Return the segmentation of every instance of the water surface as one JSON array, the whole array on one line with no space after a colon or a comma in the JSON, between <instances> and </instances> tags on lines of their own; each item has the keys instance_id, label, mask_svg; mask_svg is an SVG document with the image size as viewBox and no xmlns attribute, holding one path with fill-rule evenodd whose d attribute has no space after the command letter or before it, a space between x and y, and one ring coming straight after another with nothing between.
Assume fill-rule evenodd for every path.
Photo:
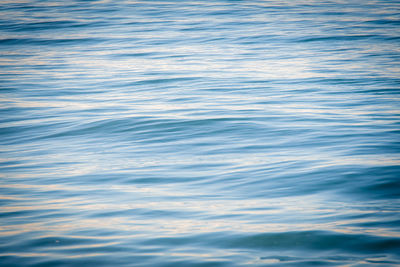
<instances>
[{"instance_id":1,"label":"water surface","mask_svg":"<svg viewBox=\"0 0 400 267\"><path fill-rule=\"evenodd\" d=\"M383 266L400 266L399 174L400 170L400 68L400 4L396 1L222 1L55 1L0 1L0 266Z\"/></svg>"}]
</instances>

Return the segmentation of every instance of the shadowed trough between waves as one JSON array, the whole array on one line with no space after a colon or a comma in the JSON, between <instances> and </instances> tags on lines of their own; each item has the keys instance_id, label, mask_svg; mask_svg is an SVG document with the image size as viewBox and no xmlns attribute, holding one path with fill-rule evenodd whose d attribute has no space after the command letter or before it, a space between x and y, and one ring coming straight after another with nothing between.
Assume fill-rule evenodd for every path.
<instances>
[{"instance_id":1,"label":"shadowed trough between waves","mask_svg":"<svg viewBox=\"0 0 400 267\"><path fill-rule=\"evenodd\" d=\"M399 1L222 1L55 1L22 0L0 2L0 206L0 266L343 266L400 266L399 172L400 6Z\"/></svg>"}]
</instances>

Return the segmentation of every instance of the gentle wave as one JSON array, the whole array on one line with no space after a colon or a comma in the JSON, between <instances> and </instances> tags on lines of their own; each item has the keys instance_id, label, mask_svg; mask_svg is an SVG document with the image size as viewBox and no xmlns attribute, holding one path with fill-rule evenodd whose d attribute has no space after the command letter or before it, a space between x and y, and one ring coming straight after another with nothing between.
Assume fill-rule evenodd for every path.
<instances>
[{"instance_id":1,"label":"gentle wave","mask_svg":"<svg viewBox=\"0 0 400 267\"><path fill-rule=\"evenodd\" d=\"M396 266L400 264L399 205L399 94L399 3L395 1L334 2L302 1L120 1L78 1L62 2L29 0L25 1L3 1L0 5L0 187L0 266L215 266Z\"/></svg>"}]
</instances>

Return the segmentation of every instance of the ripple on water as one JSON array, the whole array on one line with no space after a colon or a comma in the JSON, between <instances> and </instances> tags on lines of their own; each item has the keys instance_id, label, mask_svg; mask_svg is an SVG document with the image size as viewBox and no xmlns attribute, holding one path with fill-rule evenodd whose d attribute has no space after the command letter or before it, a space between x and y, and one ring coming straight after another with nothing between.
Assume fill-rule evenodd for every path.
<instances>
[{"instance_id":1,"label":"ripple on water","mask_svg":"<svg viewBox=\"0 0 400 267\"><path fill-rule=\"evenodd\" d=\"M0 202L0 266L305 266L316 265L339 266L399 266L399 126L398 14L399 4L395 1L334 2L237 1L187 2L173 1L151 2L74 1L62 2L29 0L25 1L3 1L0 5Z\"/></svg>"}]
</instances>

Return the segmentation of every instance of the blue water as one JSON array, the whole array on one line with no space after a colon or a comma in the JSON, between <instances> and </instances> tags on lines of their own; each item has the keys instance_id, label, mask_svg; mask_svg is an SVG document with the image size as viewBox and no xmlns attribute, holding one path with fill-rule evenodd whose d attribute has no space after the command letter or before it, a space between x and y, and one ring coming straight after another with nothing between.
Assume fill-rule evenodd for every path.
<instances>
[{"instance_id":1,"label":"blue water","mask_svg":"<svg viewBox=\"0 0 400 267\"><path fill-rule=\"evenodd\" d=\"M400 266L400 2L383 0L321 1L256 0L252 1L84 1L2 0L0 7L0 266L350 266Z\"/></svg>"}]
</instances>

